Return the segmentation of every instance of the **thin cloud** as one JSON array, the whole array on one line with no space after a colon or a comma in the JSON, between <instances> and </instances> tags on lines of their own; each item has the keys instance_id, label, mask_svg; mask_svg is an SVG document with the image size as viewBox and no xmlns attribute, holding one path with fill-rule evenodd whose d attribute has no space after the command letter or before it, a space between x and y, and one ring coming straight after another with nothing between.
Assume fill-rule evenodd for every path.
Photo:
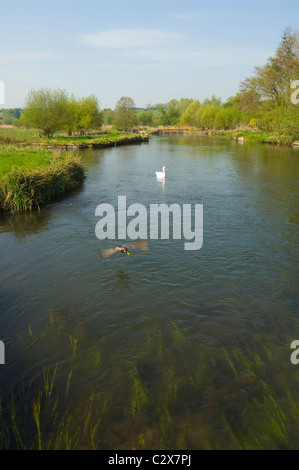
<instances>
[{"instance_id":1,"label":"thin cloud","mask_svg":"<svg viewBox=\"0 0 299 470\"><path fill-rule=\"evenodd\" d=\"M164 47L159 49L147 48L140 50L127 50L121 55L127 59L136 60L140 66L146 62L152 64L160 64L165 67L187 67L191 68L210 67L247 65L254 64L258 60L264 61L268 56L268 51L264 51L260 49L239 47L229 45L225 46L212 46L203 48L185 47L168 48Z\"/></svg>"},{"instance_id":2,"label":"thin cloud","mask_svg":"<svg viewBox=\"0 0 299 470\"><path fill-rule=\"evenodd\" d=\"M163 69L173 69L186 67L195 69L211 67L229 66L252 65L259 61L263 62L268 57L269 53L262 49L249 46L244 47L236 44L218 44L205 41L205 44L196 45L192 39L186 35L161 30L137 29L116 29L101 32L97 34L88 34L81 37L81 41L86 45L101 49L115 49L115 54L110 56L111 61L107 61L103 67L107 68L116 66L130 68ZM186 13L181 15L186 18L190 15Z\"/></svg>"},{"instance_id":3,"label":"thin cloud","mask_svg":"<svg viewBox=\"0 0 299 470\"><path fill-rule=\"evenodd\" d=\"M100 32L101 33L83 35L80 40L86 45L101 48L113 48L117 49L134 48L149 46L158 46L161 44L169 43L178 39L179 41L180 35L161 30L141 29L117 29Z\"/></svg>"}]
</instances>

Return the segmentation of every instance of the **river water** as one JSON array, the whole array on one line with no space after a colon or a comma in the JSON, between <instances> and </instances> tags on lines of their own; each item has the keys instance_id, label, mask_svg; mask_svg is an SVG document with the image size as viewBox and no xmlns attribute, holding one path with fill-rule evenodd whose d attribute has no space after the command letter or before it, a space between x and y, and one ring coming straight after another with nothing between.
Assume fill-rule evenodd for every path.
<instances>
[{"instance_id":1,"label":"river water","mask_svg":"<svg viewBox=\"0 0 299 470\"><path fill-rule=\"evenodd\" d=\"M51 446L108 449L178 449L297 448L299 435L299 367L291 363L291 343L299 338L298 299L298 234L299 212L298 198L299 150L287 147L241 144L203 137L152 137L147 144L88 151L81 153L87 176L83 185L65 199L52 204L35 213L0 217L0 338L5 344L5 365L0 365L0 384L7 416L11 415L11 389L14 395L18 423L28 447L37 448L36 423L32 417L32 405L39 390L49 390L41 395L42 446ZM149 251L131 250L130 256L119 254L107 260L101 259L100 250L120 244L117 240L99 240L95 234L97 205L110 203L116 208L119 195L126 196L127 204L140 203L149 208L152 203L203 204L203 247L196 251L184 251L184 240L148 240ZM165 182L157 180L154 173L166 165ZM63 431L75 437L58 442L54 436ZM21 446L15 436L10 442L9 447Z\"/></svg>"}]
</instances>

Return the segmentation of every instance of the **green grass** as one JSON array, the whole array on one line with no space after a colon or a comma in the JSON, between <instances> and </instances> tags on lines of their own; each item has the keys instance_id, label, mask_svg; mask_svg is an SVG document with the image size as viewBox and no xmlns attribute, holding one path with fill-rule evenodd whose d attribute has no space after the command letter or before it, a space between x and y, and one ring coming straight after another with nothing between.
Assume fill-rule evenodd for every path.
<instances>
[{"instance_id":1,"label":"green grass","mask_svg":"<svg viewBox=\"0 0 299 470\"><path fill-rule=\"evenodd\" d=\"M78 136L58 135L51 139L41 137L39 131L14 128L0 128L0 210L14 212L21 212L35 209L51 201L56 197L76 187L84 178L83 168L77 155L65 152L48 150L47 145L56 148L67 145L88 145L99 144L105 146L111 146L115 144L125 144L140 141L140 134L126 133L113 130L109 130L84 136Z\"/></svg>"},{"instance_id":2,"label":"green grass","mask_svg":"<svg viewBox=\"0 0 299 470\"><path fill-rule=\"evenodd\" d=\"M251 131L249 130L245 131L239 130L241 131L235 131L231 134L233 138L244 137L246 142L253 143L262 143L285 144L291 144L295 140L296 140L295 136L282 135L278 133L268 133L260 131Z\"/></svg>"},{"instance_id":3,"label":"green grass","mask_svg":"<svg viewBox=\"0 0 299 470\"><path fill-rule=\"evenodd\" d=\"M295 141L299 139L298 135L285 135L277 133L270 133L261 131L249 130L227 130L197 129L185 128L180 130L185 132L190 135L206 135L222 137L228 140L233 140L237 141L239 137L244 137L246 143L265 143L272 144L291 145ZM174 125L172 128L172 133L176 129Z\"/></svg>"},{"instance_id":4,"label":"green grass","mask_svg":"<svg viewBox=\"0 0 299 470\"><path fill-rule=\"evenodd\" d=\"M51 163L52 153L50 150L33 150L17 149L11 146L6 146L1 148L0 149L0 182L7 178L8 174L15 170L23 171L32 170L40 168L44 168L48 167Z\"/></svg>"},{"instance_id":5,"label":"green grass","mask_svg":"<svg viewBox=\"0 0 299 470\"><path fill-rule=\"evenodd\" d=\"M34 209L38 209L43 205L50 202L57 197L75 188L84 179L84 171L80 159L77 155L65 151L53 152L42 150L24 150L9 148L0 148L0 210L9 211L12 213L29 211Z\"/></svg>"},{"instance_id":6,"label":"green grass","mask_svg":"<svg viewBox=\"0 0 299 470\"><path fill-rule=\"evenodd\" d=\"M9 144L22 143L37 142L40 140L39 135L40 132L37 130L29 130L21 129L14 127L12 128L0 128L0 144Z\"/></svg>"},{"instance_id":7,"label":"green grass","mask_svg":"<svg viewBox=\"0 0 299 470\"><path fill-rule=\"evenodd\" d=\"M15 128L0 128L0 145L3 144L28 145L33 144L53 145L57 145L76 144L74 145L83 144L102 143L104 144L117 142L123 139L127 140L128 139L137 138L138 135L131 133L126 133L114 130L109 130L101 132L97 131L93 131L88 135L77 135L69 136L65 133L57 134L52 138L48 138L41 135L40 131L36 130L30 130Z\"/></svg>"},{"instance_id":8,"label":"green grass","mask_svg":"<svg viewBox=\"0 0 299 470\"><path fill-rule=\"evenodd\" d=\"M280 144L289 145L296 140L296 136L282 135L278 133L269 133L261 131L245 130L238 130L234 131L211 131L211 134L215 136L220 136L224 137L228 139L238 140L239 137L244 137L246 143L259 143Z\"/></svg>"},{"instance_id":9,"label":"green grass","mask_svg":"<svg viewBox=\"0 0 299 470\"><path fill-rule=\"evenodd\" d=\"M69 136L65 133L57 134L52 138L48 138L41 136L40 131L36 130L20 129L15 127L13 128L0 128L0 144L9 144L22 145L41 144L45 146L50 145L56 146L63 145L79 145L106 144L115 143L124 140L141 138L139 134L133 133L126 133L114 130L106 130L102 132L96 131L91 131L89 135L77 135ZM221 136L230 139L236 140L240 137L245 137L246 142L251 143L290 144L299 138L295 136L282 135L278 133L271 133L253 130L238 130L232 131L210 130L211 134L217 136ZM199 130L193 130L194 134Z\"/></svg>"}]
</instances>

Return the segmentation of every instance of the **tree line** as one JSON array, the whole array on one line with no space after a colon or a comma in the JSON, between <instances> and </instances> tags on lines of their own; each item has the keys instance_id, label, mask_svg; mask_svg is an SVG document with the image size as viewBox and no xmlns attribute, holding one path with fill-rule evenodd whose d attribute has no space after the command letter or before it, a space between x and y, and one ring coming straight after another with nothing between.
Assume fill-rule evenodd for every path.
<instances>
[{"instance_id":1,"label":"tree line","mask_svg":"<svg viewBox=\"0 0 299 470\"><path fill-rule=\"evenodd\" d=\"M206 99L201 103L197 100L185 98L171 100L166 106L156 105L160 112L158 125L187 127L211 130L215 129L232 130L240 126L252 128L298 136L299 128L299 36L287 28L284 32L280 43L273 57L269 58L264 66L256 67L252 76L241 82L239 91L236 95L231 97L224 103L214 95L210 99ZM147 116L150 116L151 111L147 111Z\"/></svg>"},{"instance_id":2,"label":"tree line","mask_svg":"<svg viewBox=\"0 0 299 470\"><path fill-rule=\"evenodd\" d=\"M185 127L207 130L233 130L239 127L244 127L297 136L299 131L299 35L287 28L283 33L280 43L273 56L269 58L264 66L256 67L252 76L241 82L238 92L224 103L214 95L210 98L201 102L196 99L189 98L173 99L165 104L157 104L153 107L149 105L147 109L137 114L135 121L140 126L172 126ZM105 109L104 118L107 124L114 124L114 111Z\"/></svg>"},{"instance_id":3,"label":"tree line","mask_svg":"<svg viewBox=\"0 0 299 470\"><path fill-rule=\"evenodd\" d=\"M269 58L264 66L256 67L252 76L241 82L239 91L223 103L221 99L214 96L201 102L197 99L189 98L173 99L167 103L159 103L153 106L149 105L145 109L137 110L133 99L129 97L121 97L114 109L107 109L101 110L97 99L93 94L86 98L76 99L73 95L69 97L66 91L43 89L29 91L21 118L18 114L20 110L5 110L2 114L2 122L14 113L14 123L40 129L44 135L51 137L55 132L64 130L70 135L77 133L84 134L90 129L99 129L103 125L113 125L117 130L129 131L139 126L145 127L174 126L210 130L233 130L239 127L246 127L285 134L298 136L299 122L299 100L292 100L294 93L294 83L298 83L298 92L299 96L299 41L298 34L287 28L282 35L281 41L273 56Z\"/></svg>"},{"instance_id":4,"label":"tree line","mask_svg":"<svg viewBox=\"0 0 299 470\"><path fill-rule=\"evenodd\" d=\"M21 108L13 108L9 109L0 109L0 125L13 125L21 116L21 112L22 112Z\"/></svg>"}]
</instances>

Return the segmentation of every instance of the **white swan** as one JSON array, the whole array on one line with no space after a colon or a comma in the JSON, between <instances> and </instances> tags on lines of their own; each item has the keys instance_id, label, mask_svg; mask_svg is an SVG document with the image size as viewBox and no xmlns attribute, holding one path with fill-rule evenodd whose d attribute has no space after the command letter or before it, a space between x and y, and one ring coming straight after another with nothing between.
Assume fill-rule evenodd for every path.
<instances>
[{"instance_id":1,"label":"white swan","mask_svg":"<svg viewBox=\"0 0 299 470\"><path fill-rule=\"evenodd\" d=\"M156 176L159 178L163 178L165 177L165 173L166 167L164 166L163 165L162 172L157 172L156 170Z\"/></svg>"}]
</instances>

